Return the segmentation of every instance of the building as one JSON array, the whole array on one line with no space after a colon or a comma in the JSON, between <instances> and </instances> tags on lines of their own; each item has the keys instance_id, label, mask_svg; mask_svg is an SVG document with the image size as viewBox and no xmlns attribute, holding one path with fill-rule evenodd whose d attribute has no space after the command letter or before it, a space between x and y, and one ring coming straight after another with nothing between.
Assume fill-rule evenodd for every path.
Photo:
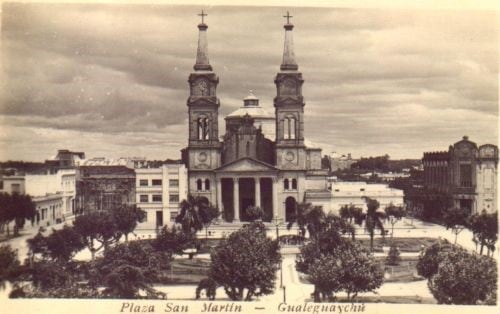
<instances>
[{"instance_id":1,"label":"building","mask_svg":"<svg viewBox=\"0 0 500 314\"><path fill-rule=\"evenodd\" d=\"M385 184L369 184L365 182L332 182L332 188L331 211L338 215L341 207L347 205L353 205L362 208L366 211L366 200L363 198L368 197L377 200L380 204L380 209L383 209L390 204L397 206L404 206L404 193L402 190L390 188Z\"/></svg>"},{"instance_id":2,"label":"building","mask_svg":"<svg viewBox=\"0 0 500 314\"><path fill-rule=\"evenodd\" d=\"M280 69L275 78L276 92L274 99L274 116L259 104L259 99L252 94L244 99L243 106L226 117L225 133L220 139L218 122L220 103L216 91L219 80L217 75L213 70L208 58L207 25L203 22L198 25L199 35L197 54L194 70L189 77L190 96L187 101L189 126L188 146L182 152L183 160L188 170L188 189L190 194L205 197L223 212L222 218L226 221L247 221L246 210L249 206L259 206L265 211L264 220L269 222L272 217L288 221L295 213L297 202L305 201L316 205L329 207L331 196L326 179L329 170L321 168L321 149L307 146L304 135L305 128L304 115L305 102L302 93L303 78L295 59L292 35L293 25L287 21L285 25L285 35L283 57Z\"/></svg>"},{"instance_id":3,"label":"building","mask_svg":"<svg viewBox=\"0 0 500 314\"><path fill-rule=\"evenodd\" d=\"M138 226L138 229L155 229L174 220L179 211L179 205L181 201L187 199L187 169L183 164L177 163L168 163L158 167L151 168L147 167L135 169L136 179L136 200L137 206L146 212L146 220Z\"/></svg>"},{"instance_id":4,"label":"building","mask_svg":"<svg viewBox=\"0 0 500 314\"><path fill-rule=\"evenodd\" d=\"M329 157L330 161L330 162L331 171L336 171L341 170L350 169L352 164L354 164L357 160L353 159L350 152L346 155L340 155L336 152L332 152Z\"/></svg>"},{"instance_id":5,"label":"building","mask_svg":"<svg viewBox=\"0 0 500 314\"><path fill-rule=\"evenodd\" d=\"M85 211L106 210L110 210L111 208L125 204L135 204L135 200L136 196L135 187L136 178L134 169L123 165L116 165L111 163L107 165L89 165L85 164L76 168L76 180L75 184L76 196L76 200L75 205L77 214Z\"/></svg>"},{"instance_id":6,"label":"building","mask_svg":"<svg viewBox=\"0 0 500 314\"><path fill-rule=\"evenodd\" d=\"M36 208L36 213L34 217L31 222L32 226L49 226L53 224L62 222L66 218L63 213L64 211L64 204L63 197L62 193L57 193L53 194L49 194L42 196L38 196L31 198L35 204Z\"/></svg>"},{"instance_id":7,"label":"building","mask_svg":"<svg viewBox=\"0 0 500 314\"><path fill-rule=\"evenodd\" d=\"M462 140L449 147L448 151L434 152L425 152L422 160L424 169L424 188L450 195L454 207L464 208L473 213L484 211L491 212L497 211L497 181L498 147L491 144L482 145L478 147L475 143L469 140L465 135Z\"/></svg>"},{"instance_id":8,"label":"building","mask_svg":"<svg viewBox=\"0 0 500 314\"><path fill-rule=\"evenodd\" d=\"M57 155L52 159L45 161L45 164L52 173L56 172L61 169L73 169L81 162L85 159L85 152L73 152L66 149L58 150Z\"/></svg>"},{"instance_id":9,"label":"building","mask_svg":"<svg viewBox=\"0 0 500 314\"><path fill-rule=\"evenodd\" d=\"M61 215L66 218L75 215L75 202L76 192L75 188L76 180L76 170L69 168L67 169L59 169L56 173L38 174L27 174L24 176L25 180L25 193L30 195L33 197L40 197L57 194L62 200Z\"/></svg>"},{"instance_id":10,"label":"building","mask_svg":"<svg viewBox=\"0 0 500 314\"><path fill-rule=\"evenodd\" d=\"M21 175L13 175L11 176L2 176L1 180L0 181L0 192L11 194L14 193L24 194L25 192L25 177Z\"/></svg>"},{"instance_id":11,"label":"building","mask_svg":"<svg viewBox=\"0 0 500 314\"><path fill-rule=\"evenodd\" d=\"M60 222L73 215L75 172L74 169L60 170L55 174L28 174L20 176L6 176L2 177L3 183L1 187L0 192L11 194L13 193L26 194L31 196L36 208L36 213L31 222L31 226L48 226Z\"/></svg>"}]
</instances>

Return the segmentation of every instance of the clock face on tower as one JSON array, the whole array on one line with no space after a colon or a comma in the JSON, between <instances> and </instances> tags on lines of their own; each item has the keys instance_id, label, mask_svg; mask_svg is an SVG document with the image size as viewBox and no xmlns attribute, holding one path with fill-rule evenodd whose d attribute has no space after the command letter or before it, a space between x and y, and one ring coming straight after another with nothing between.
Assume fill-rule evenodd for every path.
<instances>
[{"instance_id":1,"label":"clock face on tower","mask_svg":"<svg viewBox=\"0 0 500 314\"><path fill-rule=\"evenodd\" d=\"M295 154L291 151L287 151L284 155L285 160L289 162L292 162L295 158Z\"/></svg>"},{"instance_id":2,"label":"clock face on tower","mask_svg":"<svg viewBox=\"0 0 500 314\"><path fill-rule=\"evenodd\" d=\"M280 94L285 95L292 95L296 94L296 83L293 79L287 78L281 83L280 88Z\"/></svg>"},{"instance_id":3,"label":"clock face on tower","mask_svg":"<svg viewBox=\"0 0 500 314\"><path fill-rule=\"evenodd\" d=\"M193 89L193 94L196 96L208 96L209 94L209 86L206 80L202 79L195 81L195 83Z\"/></svg>"}]
</instances>

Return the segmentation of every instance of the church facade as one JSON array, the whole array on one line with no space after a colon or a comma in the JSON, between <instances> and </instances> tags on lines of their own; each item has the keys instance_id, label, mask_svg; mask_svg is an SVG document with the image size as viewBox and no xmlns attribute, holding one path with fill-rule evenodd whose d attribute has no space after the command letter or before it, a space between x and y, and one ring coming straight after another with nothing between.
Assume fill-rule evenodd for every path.
<instances>
[{"instance_id":1,"label":"church facade","mask_svg":"<svg viewBox=\"0 0 500 314\"><path fill-rule=\"evenodd\" d=\"M323 207L327 212L330 208L331 194L327 187L327 179L328 170L321 167L321 149L307 146L304 136L304 114L305 104L301 89L304 81L295 59L292 35L294 25L288 22L284 25L285 33L283 59L279 72L275 75L276 94L274 98L274 114L270 114L259 104L259 100L252 93L244 99L243 106L226 117L224 135L218 124L218 115L221 104L217 94L218 77L208 59L207 25L203 22L198 25L199 33L198 48L194 71L189 77L190 96L187 101L189 120L188 146L182 151L183 160L188 170L188 190L191 195L205 197L222 212L222 218L228 222L247 221L246 209L251 206L257 206L264 210L264 221L275 219L288 222L295 214L297 203L306 202Z\"/></svg>"}]
</instances>

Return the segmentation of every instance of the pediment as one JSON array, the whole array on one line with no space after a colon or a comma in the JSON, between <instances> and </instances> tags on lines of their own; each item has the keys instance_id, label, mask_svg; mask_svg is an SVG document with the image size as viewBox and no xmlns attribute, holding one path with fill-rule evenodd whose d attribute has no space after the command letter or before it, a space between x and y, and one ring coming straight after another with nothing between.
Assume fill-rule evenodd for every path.
<instances>
[{"instance_id":1,"label":"pediment","mask_svg":"<svg viewBox=\"0 0 500 314\"><path fill-rule=\"evenodd\" d=\"M278 169L273 166L263 162L250 158L246 157L232 162L222 166L215 171L222 172L254 172L271 171L275 171Z\"/></svg>"}]
</instances>

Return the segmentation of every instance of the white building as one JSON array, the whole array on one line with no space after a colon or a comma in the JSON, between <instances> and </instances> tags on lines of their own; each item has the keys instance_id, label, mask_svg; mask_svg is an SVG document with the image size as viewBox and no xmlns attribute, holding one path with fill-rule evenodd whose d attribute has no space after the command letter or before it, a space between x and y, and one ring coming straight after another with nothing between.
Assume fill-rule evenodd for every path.
<instances>
[{"instance_id":1,"label":"white building","mask_svg":"<svg viewBox=\"0 0 500 314\"><path fill-rule=\"evenodd\" d=\"M380 209L383 209L391 203L396 206L404 206L404 193L402 190L390 188L385 184L368 184L365 182L333 182L331 191L332 195L331 205L331 209L334 213L339 214L340 208L345 205L353 205L362 208L366 211L366 202L364 197L368 197L377 200L380 204Z\"/></svg>"},{"instance_id":2,"label":"white building","mask_svg":"<svg viewBox=\"0 0 500 314\"><path fill-rule=\"evenodd\" d=\"M59 193L33 197L32 199L35 204L36 208L36 213L35 217L31 221L32 226L42 226L46 227L51 225L57 223L64 221L65 217L63 213L64 209L64 205L62 192Z\"/></svg>"},{"instance_id":3,"label":"white building","mask_svg":"<svg viewBox=\"0 0 500 314\"><path fill-rule=\"evenodd\" d=\"M26 194L31 196L36 208L36 215L33 220L34 225L41 225L46 226L63 220L74 215L75 185L75 169L60 169L55 173L18 175L14 176L6 176L2 177L0 187L0 192Z\"/></svg>"},{"instance_id":4,"label":"white building","mask_svg":"<svg viewBox=\"0 0 500 314\"><path fill-rule=\"evenodd\" d=\"M188 186L187 179L187 168L182 164L165 164L157 168L136 168L136 200L137 206L146 212L147 216L145 221L138 226L138 229L155 229L174 220L179 211L179 205L182 200L186 199Z\"/></svg>"},{"instance_id":5,"label":"white building","mask_svg":"<svg viewBox=\"0 0 500 314\"><path fill-rule=\"evenodd\" d=\"M74 205L76 193L75 189L76 171L75 169L60 169L54 174L45 174L41 175L37 174L29 174L25 175L25 193L35 197L45 196L53 194L59 194L62 199L63 204L61 210L61 214L65 217L74 215Z\"/></svg>"}]
</instances>

